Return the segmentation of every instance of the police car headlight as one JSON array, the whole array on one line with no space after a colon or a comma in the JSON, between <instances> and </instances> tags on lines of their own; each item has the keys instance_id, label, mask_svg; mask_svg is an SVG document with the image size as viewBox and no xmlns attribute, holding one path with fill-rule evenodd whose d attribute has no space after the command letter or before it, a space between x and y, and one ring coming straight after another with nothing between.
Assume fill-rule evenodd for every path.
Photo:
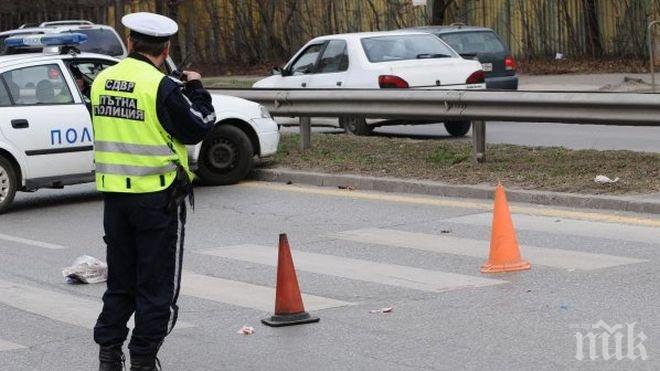
<instances>
[{"instance_id":1,"label":"police car headlight","mask_svg":"<svg viewBox=\"0 0 660 371\"><path fill-rule=\"evenodd\" d=\"M260 106L261 117L264 118L272 118L269 112L264 106Z\"/></svg>"}]
</instances>

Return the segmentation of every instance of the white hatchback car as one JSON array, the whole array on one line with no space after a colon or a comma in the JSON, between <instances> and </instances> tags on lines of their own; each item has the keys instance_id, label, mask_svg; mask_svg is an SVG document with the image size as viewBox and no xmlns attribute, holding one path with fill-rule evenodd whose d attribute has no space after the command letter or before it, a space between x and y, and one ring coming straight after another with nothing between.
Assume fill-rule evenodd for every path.
<instances>
[{"instance_id":1,"label":"white hatchback car","mask_svg":"<svg viewBox=\"0 0 660 371\"><path fill-rule=\"evenodd\" d=\"M393 31L388 32L354 33L323 36L313 39L300 49L282 69L274 69L273 75L254 83L253 88L290 89L397 88L438 89L485 89L484 76L481 64L477 61L465 60L449 46L437 37L423 32ZM367 124L366 120L358 118L340 118L340 125L352 133L364 135L369 134L375 125ZM458 136L465 135L471 126L469 122L444 123L450 134ZM397 125L402 122L390 122Z\"/></svg>"},{"instance_id":2,"label":"white hatchback car","mask_svg":"<svg viewBox=\"0 0 660 371\"><path fill-rule=\"evenodd\" d=\"M34 53L0 56L0 214L12 204L16 191L31 191L41 188L60 188L67 185L94 181L93 132L87 100L84 93L101 70L117 63L118 59L102 54L76 53L72 49L61 54ZM217 119L216 126L201 144L188 147L189 159L194 170L204 183L218 185L239 182L251 170L255 156L263 157L275 154L279 140L278 126L264 107L248 100L211 93ZM40 36L31 36L28 43L31 47ZM50 42L59 36L48 35Z\"/></svg>"}]
</instances>

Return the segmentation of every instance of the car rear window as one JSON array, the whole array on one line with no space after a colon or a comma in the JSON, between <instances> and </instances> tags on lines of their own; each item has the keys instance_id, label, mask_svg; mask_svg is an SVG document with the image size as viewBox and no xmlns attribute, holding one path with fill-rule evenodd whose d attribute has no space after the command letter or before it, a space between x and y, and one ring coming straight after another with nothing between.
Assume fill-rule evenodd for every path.
<instances>
[{"instance_id":1,"label":"car rear window","mask_svg":"<svg viewBox=\"0 0 660 371\"><path fill-rule=\"evenodd\" d=\"M474 32L461 32L438 35L454 49L460 54L496 53L505 53L506 49L500 40L493 32L487 31L476 31Z\"/></svg>"},{"instance_id":2,"label":"car rear window","mask_svg":"<svg viewBox=\"0 0 660 371\"><path fill-rule=\"evenodd\" d=\"M374 63L425 58L441 58L445 57L452 58L459 57L449 47L434 35L414 34L412 35L401 35L370 37L364 38L361 41L365 53L370 62Z\"/></svg>"},{"instance_id":3,"label":"car rear window","mask_svg":"<svg viewBox=\"0 0 660 371\"><path fill-rule=\"evenodd\" d=\"M103 54L113 56L121 56L124 52L121 41L119 40L117 35L111 31L106 29L95 29L89 30L81 29L77 29L70 32L82 33L88 36L88 40L84 43L80 45L80 50L84 52Z\"/></svg>"}]
</instances>

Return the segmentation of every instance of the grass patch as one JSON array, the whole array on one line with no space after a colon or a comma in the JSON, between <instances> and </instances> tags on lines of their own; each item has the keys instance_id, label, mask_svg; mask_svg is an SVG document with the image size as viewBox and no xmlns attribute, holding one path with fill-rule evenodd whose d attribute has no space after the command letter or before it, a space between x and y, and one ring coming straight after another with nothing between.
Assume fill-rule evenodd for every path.
<instances>
[{"instance_id":1,"label":"grass patch","mask_svg":"<svg viewBox=\"0 0 660 371\"><path fill-rule=\"evenodd\" d=\"M341 134L313 134L313 149L302 154L299 150L299 134L284 134L281 139L278 154L265 166L334 173L341 173L440 181L455 184L496 184L498 180L511 187L525 189L596 194L627 194L660 192L660 154L622 151L571 150L558 147L528 147L509 145L487 145L487 162L480 164L473 163L471 157L471 141L467 139L420 140L380 137L358 137ZM592 180L600 174L621 179L617 184L599 185Z\"/></svg>"},{"instance_id":2,"label":"grass patch","mask_svg":"<svg viewBox=\"0 0 660 371\"><path fill-rule=\"evenodd\" d=\"M433 165L440 166L456 165L462 162L468 161L470 158L469 148L465 148L466 150L454 148L449 148L442 146L438 146L433 152L433 153L426 158L427 162Z\"/></svg>"}]
</instances>

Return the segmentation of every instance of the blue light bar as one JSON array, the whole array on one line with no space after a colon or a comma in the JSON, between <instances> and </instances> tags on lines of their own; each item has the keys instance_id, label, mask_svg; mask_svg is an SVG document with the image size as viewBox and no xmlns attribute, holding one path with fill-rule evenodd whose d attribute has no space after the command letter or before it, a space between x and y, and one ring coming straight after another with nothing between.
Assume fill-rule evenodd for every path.
<instances>
[{"instance_id":1,"label":"blue light bar","mask_svg":"<svg viewBox=\"0 0 660 371\"><path fill-rule=\"evenodd\" d=\"M62 33L58 34L32 35L15 36L5 39L4 43L7 48L27 48L36 47L59 46L72 46L79 45L87 41L87 35L80 33Z\"/></svg>"}]
</instances>

